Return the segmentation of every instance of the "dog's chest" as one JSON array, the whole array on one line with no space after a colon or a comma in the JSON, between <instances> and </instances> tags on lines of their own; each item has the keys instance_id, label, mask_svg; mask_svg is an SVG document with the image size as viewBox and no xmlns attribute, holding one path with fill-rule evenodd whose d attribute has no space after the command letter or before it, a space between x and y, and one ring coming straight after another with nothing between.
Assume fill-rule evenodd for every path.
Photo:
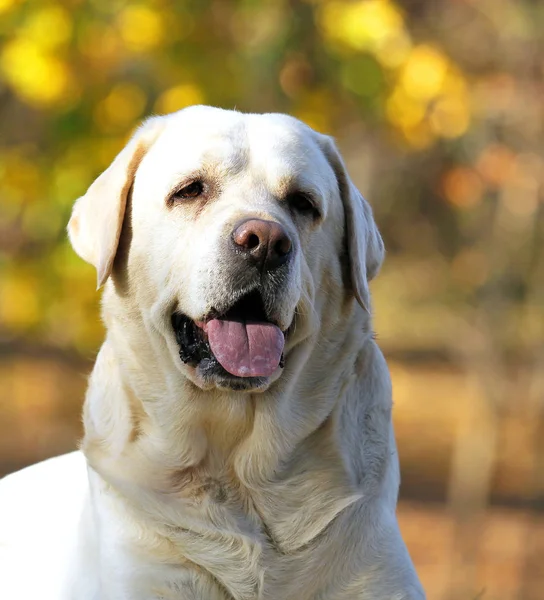
<instances>
[{"instance_id":1,"label":"dog's chest","mask_svg":"<svg viewBox=\"0 0 544 600\"><path fill-rule=\"evenodd\" d=\"M249 600L287 598L274 590L278 587L284 557L272 538L251 497L239 482L224 474L201 469L177 473L176 492L167 494L153 494L144 505L126 504L121 498L108 494L100 495L98 510L102 534L101 554L111 555L111 549L115 548L112 565L104 565L111 576L106 576L111 582L118 581L121 588L128 590L131 600L156 599L183 600L190 598L213 600ZM105 527L112 522L125 523L121 529Z\"/></svg>"},{"instance_id":2,"label":"dog's chest","mask_svg":"<svg viewBox=\"0 0 544 600\"><path fill-rule=\"evenodd\" d=\"M183 559L195 565L217 581L228 599L251 600L263 597L265 581L265 570L279 571L282 556L271 537L270 533L251 496L239 482L227 476L202 472L185 475L185 484L179 491L179 505L176 522L167 523L162 532Z\"/></svg>"},{"instance_id":3,"label":"dog's chest","mask_svg":"<svg viewBox=\"0 0 544 600\"><path fill-rule=\"evenodd\" d=\"M120 540L112 540L112 545L126 552L128 566L138 563L140 572L150 574L147 597L135 592L142 583L133 580L134 567L130 569L125 579L134 591L130 600L158 598L181 600L187 598L233 600L305 600L313 597L328 573L334 571L337 552L330 546L331 534L319 535L338 514L353 501L353 489L347 484L341 470L323 460L309 460L305 451L304 462L293 461L265 483L252 481L251 487L243 485L232 469L222 461L210 459L193 468L168 473L158 471L155 481L165 484L155 489L129 486L121 497L112 498L106 489L102 489L111 500L110 507L115 511L103 520L109 522L125 522ZM194 586L206 585L215 592L201 591L188 596L184 591L190 580Z\"/></svg>"},{"instance_id":4,"label":"dog's chest","mask_svg":"<svg viewBox=\"0 0 544 600\"><path fill-rule=\"evenodd\" d=\"M209 579L225 600L267 600L288 599L304 600L312 597L312 592L325 571L333 567L334 557L324 558L326 550L314 538L334 517L345 504L346 497L333 498L327 486L319 490L314 476L309 478L313 491L312 499L304 494L305 481L296 479L276 489L249 490L236 479L223 473L199 469L177 473L177 493L160 501L167 506L156 507L161 517L152 523L158 538L167 540L167 556L153 557L153 548L158 546L152 541L146 561L158 560L162 563L179 564L181 569L171 569L166 576L165 583L172 593L164 598L185 598L175 592L186 578L186 571L193 569L201 580ZM318 567L319 556L327 565ZM299 547L295 548L292 540L296 538Z\"/></svg>"}]
</instances>

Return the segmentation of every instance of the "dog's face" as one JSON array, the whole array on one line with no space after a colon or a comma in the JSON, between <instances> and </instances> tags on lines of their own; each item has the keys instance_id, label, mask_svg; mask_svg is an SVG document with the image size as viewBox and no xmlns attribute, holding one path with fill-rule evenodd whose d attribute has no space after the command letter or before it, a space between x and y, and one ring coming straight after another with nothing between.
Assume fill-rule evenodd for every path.
<instances>
[{"instance_id":1,"label":"dog's face","mask_svg":"<svg viewBox=\"0 0 544 600\"><path fill-rule=\"evenodd\" d=\"M352 293L368 309L368 280L378 271L384 249L368 205L352 185L332 141L285 114L249 115L205 107L192 107L174 114L148 120L108 169L76 203L68 231L76 252L97 267L99 286L113 273L116 292L131 297L151 331L164 339L180 372L204 389L264 390L279 377L292 349L319 331L325 297L341 304L347 294ZM115 261L121 237L123 257ZM348 259L350 276L344 276Z\"/></svg>"}]
</instances>

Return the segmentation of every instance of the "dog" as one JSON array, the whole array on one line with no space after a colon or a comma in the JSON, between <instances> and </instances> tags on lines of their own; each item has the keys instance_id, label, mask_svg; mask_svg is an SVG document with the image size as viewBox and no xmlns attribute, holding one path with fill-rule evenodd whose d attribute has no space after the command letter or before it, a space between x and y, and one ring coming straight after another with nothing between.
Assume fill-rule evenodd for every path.
<instances>
[{"instance_id":1,"label":"dog","mask_svg":"<svg viewBox=\"0 0 544 600\"><path fill-rule=\"evenodd\" d=\"M247 114L199 105L145 121L122 151L75 204L67 231L76 254L96 267L98 288L104 286L102 312L107 334L90 378L83 414L85 432L80 450L6 477L0 486L1 597L12 599L113 600L421 600L425 596L401 536L395 514L399 482L398 459L391 418L392 396L387 365L373 337L369 281L378 273L385 251L370 207L353 184L333 140L290 116L278 114Z\"/></svg>"}]
</instances>

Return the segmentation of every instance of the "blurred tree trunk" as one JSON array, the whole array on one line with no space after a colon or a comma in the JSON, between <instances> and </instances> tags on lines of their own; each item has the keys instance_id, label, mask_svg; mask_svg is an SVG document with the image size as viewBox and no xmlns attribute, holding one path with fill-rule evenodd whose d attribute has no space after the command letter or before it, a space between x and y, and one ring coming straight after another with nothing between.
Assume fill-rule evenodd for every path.
<instances>
[{"instance_id":1,"label":"blurred tree trunk","mask_svg":"<svg viewBox=\"0 0 544 600\"><path fill-rule=\"evenodd\" d=\"M540 350L535 356L527 381L529 418L534 422L532 446L533 450L532 454L533 462L532 490L533 510L538 510L537 501L544 496L544 335ZM544 572L542 561L544 554L544 539L537 534L530 523L527 529L527 535L525 555L525 561L519 598L523 600L541 600L544 587ZM544 306L544 243L535 247L534 267L532 273L529 298L532 305ZM540 240L544 239L544 195L541 192L539 210L535 227L535 239ZM535 521L534 512L531 521Z\"/></svg>"},{"instance_id":2,"label":"blurred tree trunk","mask_svg":"<svg viewBox=\"0 0 544 600\"><path fill-rule=\"evenodd\" d=\"M480 404L467 407L465 421L460 423L453 455L449 489L449 506L456 523L451 571L450 598L456 600L474 597L479 591L477 578L478 554L482 538L486 505L489 501L495 468L498 442L505 413L514 398L517 402L516 411L525 413L528 419L542 419L543 396L542 357L536 357L529 373L530 383L524 398L523 391L509 376L509 354L502 335L506 314L515 307L520 315L518 326L523 327L523 316L531 306L543 301L543 224L544 203L536 204L536 215L529 214L517 231L517 237L532 242L518 245L511 237L511 229L503 226L509 214L505 208L504 190L497 200L487 231L483 229L491 271L497 279L474 307L458 340L459 354L467 369L474 373L474 384L481 388L482 393L474 396L483 399ZM535 494L542 490L544 476L541 427L534 426ZM524 289L521 305L506 287L513 281L522 281ZM535 575L532 571L540 568L528 554L526 568L528 580ZM519 597L525 600L536 600L536 596L524 586ZM510 255L516 247L524 252L526 256Z\"/></svg>"}]
</instances>

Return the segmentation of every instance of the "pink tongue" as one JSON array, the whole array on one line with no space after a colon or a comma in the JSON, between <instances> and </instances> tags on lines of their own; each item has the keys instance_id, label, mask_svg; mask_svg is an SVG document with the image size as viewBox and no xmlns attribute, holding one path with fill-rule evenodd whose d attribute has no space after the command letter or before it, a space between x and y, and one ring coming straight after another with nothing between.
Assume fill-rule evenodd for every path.
<instances>
[{"instance_id":1,"label":"pink tongue","mask_svg":"<svg viewBox=\"0 0 544 600\"><path fill-rule=\"evenodd\" d=\"M210 346L216 358L226 371L238 377L263 377L270 376L278 367L284 347L284 337L282 331L275 325L265 322L247 322L224 319L213 319L206 324L206 329Z\"/></svg>"}]
</instances>

